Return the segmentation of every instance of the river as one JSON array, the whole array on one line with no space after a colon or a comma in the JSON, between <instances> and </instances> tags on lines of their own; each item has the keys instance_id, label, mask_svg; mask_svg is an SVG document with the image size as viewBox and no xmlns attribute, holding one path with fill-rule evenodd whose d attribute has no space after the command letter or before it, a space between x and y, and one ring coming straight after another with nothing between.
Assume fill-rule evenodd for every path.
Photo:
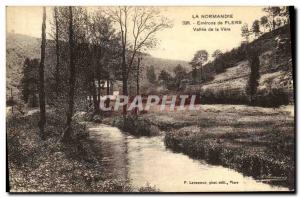
<instances>
[{"instance_id":1,"label":"river","mask_svg":"<svg viewBox=\"0 0 300 198\"><path fill-rule=\"evenodd\" d=\"M163 140L164 136L148 137L135 137L122 132L117 128L102 124L88 124L90 137L98 153L101 158L105 173L108 178L126 180L130 181L133 186L140 187L149 184L164 192L186 192L221 191L285 191L289 188L274 186L256 181L251 177L246 177L242 174L234 170L220 166L209 165L205 161L199 160L194 160L183 154L174 152L166 148Z\"/></svg>"}]
</instances>

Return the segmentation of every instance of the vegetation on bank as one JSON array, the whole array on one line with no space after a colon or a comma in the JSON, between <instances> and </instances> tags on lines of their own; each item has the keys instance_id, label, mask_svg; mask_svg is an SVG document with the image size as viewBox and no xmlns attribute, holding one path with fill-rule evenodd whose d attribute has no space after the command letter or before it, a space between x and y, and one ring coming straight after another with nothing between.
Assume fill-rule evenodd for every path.
<instances>
[{"instance_id":1,"label":"vegetation on bank","mask_svg":"<svg viewBox=\"0 0 300 198\"><path fill-rule=\"evenodd\" d=\"M112 126L114 126L124 131L136 136L152 136L159 135L160 133L160 131L158 127L150 123L150 121L139 116L131 115L126 115L128 116L123 116L115 117L112 122Z\"/></svg>"},{"instance_id":2,"label":"vegetation on bank","mask_svg":"<svg viewBox=\"0 0 300 198\"><path fill-rule=\"evenodd\" d=\"M285 112L280 112L279 110L258 108L259 107L235 107L224 109L216 107L206 108L204 104L200 112L186 112L179 114L169 113L151 114L144 116L158 126L170 129L166 132L165 141L166 147L178 152L186 154L195 159L202 159L211 164L220 165L234 169L248 176L252 176L256 179L261 179L265 180L294 189L294 177L295 173L294 166L294 119ZM172 123L175 123L172 129Z\"/></svg>"},{"instance_id":3,"label":"vegetation on bank","mask_svg":"<svg viewBox=\"0 0 300 198\"><path fill-rule=\"evenodd\" d=\"M63 144L59 141L64 125L63 117L58 117L59 112L47 114L47 121L45 130L46 140L42 142L39 135L39 129L36 123L40 117L37 112L32 114L23 116L8 116L7 121L7 146L8 152L9 182L10 192L134 192L138 191L143 192L154 192L159 190L148 185L140 188L133 187L130 183L119 178L113 180L105 178L104 170L101 164L101 159L97 158L88 139L88 133L85 126L77 121L74 121L72 124L75 131L71 141Z\"/></svg>"}]
</instances>

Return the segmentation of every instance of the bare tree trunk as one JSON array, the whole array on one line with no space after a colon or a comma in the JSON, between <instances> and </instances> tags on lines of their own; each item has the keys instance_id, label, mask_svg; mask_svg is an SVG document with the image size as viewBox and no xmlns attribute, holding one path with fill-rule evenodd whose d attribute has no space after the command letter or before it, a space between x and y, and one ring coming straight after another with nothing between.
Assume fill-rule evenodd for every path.
<instances>
[{"instance_id":1,"label":"bare tree trunk","mask_svg":"<svg viewBox=\"0 0 300 198\"><path fill-rule=\"evenodd\" d=\"M276 27L275 20L275 15L272 14L272 22L271 20L272 26L271 24L272 28L271 26L271 31L274 30L275 30L275 25Z\"/></svg>"},{"instance_id":2,"label":"bare tree trunk","mask_svg":"<svg viewBox=\"0 0 300 198\"><path fill-rule=\"evenodd\" d=\"M127 80L128 80L127 74L126 61L125 46L123 46L122 59L122 82L123 86L122 87L123 91L123 95L126 96L128 96L128 84ZM127 105L124 105L123 108L123 115L126 115Z\"/></svg>"},{"instance_id":3,"label":"bare tree trunk","mask_svg":"<svg viewBox=\"0 0 300 198\"><path fill-rule=\"evenodd\" d=\"M39 69L39 95L40 113L40 119L39 123L40 135L43 140L45 139L44 129L46 121L45 108L45 100L44 81L44 66L45 54L46 36L46 9L47 8L43 7L43 13L42 32L41 53L41 59Z\"/></svg>"},{"instance_id":4,"label":"bare tree trunk","mask_svg":"<svg viewBox=\"0 0 300 198\"><path fill-rule=\"evenodd\" d=\"M136 85L136 95L139 95L139 83L140 69L140 64L141 58L139 57L138 59L137 70Z\"/></svg>"},{"instance_id":5,"label":"bare tree trunk","mask_svg":"<svg viewBox=\"0 0 300 198\"><path fill-rule=\"evenodd\" d=\"M69 8L69 48L70 52L69 63L70 74L69 79L69 100L68 104L67 117L66 128L63 134L62 139L63 141L67 141L71 137L72 131L71 122L72 122L74 103L75 82L76 73L75 69L74 58L74 43L73 17L72 7L70 5Z\"/></svg>"},{"instance_id":6,"label":"bare tree trunk","mask_svg":"<svg viewBox=\"0 0 300 198\"><path fill-rule=\"evenodd\" d=\"M107 90L107 95L110 95L110 82L108 78L107 80L107 87L106 92Z\"/></svg>"},{"instance_id":7,"label":"bare tree trunk","mask_svg":"<svg viewBox=\"0 0 300 198\"><path fill-rule=\"evenodd\" d=\"M59 94L60 81L59 72L60 61L59 58L59 34L58 17L58 11L56 6L54 9L55 25L55 32L56 48L56 65L55 72L56 88L56 94Z\"/></svg>"}]
</instances>

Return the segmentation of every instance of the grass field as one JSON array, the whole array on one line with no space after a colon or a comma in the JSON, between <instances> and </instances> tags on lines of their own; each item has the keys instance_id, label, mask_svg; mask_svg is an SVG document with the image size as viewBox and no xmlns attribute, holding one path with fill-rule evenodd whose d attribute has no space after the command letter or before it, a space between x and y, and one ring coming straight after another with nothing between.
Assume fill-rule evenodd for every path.
<instances>
[{"instance_id":1,"label":"grass field","mask_svg":"<svg viewBox=\"0 0 300 198\"><path fill-rule=\"evenodd\" d=\"M203 159L212 164L218 164L229 167L260 180L277 182L282 185L288 186L293 190L294 182L294 121L293 106L289 106L278 108L270 108L252 107L240 105L201 105L200 110L195 112L189 111L179 112L151 112L143 116L154 124L166 131L165 141L166 147L178 152L182 152L196 159Z\"/></svg>"}]
</instances>

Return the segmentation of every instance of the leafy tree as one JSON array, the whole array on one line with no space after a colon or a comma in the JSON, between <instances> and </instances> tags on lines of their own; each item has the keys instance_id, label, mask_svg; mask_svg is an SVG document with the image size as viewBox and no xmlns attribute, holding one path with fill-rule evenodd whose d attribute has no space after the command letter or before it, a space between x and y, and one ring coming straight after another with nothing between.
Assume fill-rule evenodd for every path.
<instances>
[{"instance_id":1,"label":"leafy tree","mask_svg":"<svg viewBox=\"0 0 300 198\"><path fill-rule=\"evenodd\" d=\"M200 74L201 82L203 79L203 73L202 71L204 63L206 63L208 59L208 52L205 50L200 50L196 52L191 62L190 63L192 66L192 73L193 81L196 82L197 80L196 78L197 70L200 69Z\"/></svg>"},{"instance_id":2,"label":"leafy tree","mask_svg":"<svg viewBox=\"0 0 300 198\"><path fill-rule=\"evenodd\" d=\"M259 20L255 20L252 25L252 32L254 33L255 37L258 37L260 34L260 24Z\"/></svg>"},{"instance_id":3,"label":"leafy tree","mask_svg":"<svg viewBox=\"0 0 300 198\"><path fill-rule=\"evenodd\" d=\"M264 26L264 33L268 27L269 28L270 28L269 25L268 17L266 16L262 16L260 19L260 23L263 28Z\"/></svg>"},{"instance_id":4,"label":"leafy tree","mask_svg":"<svg viewBox=\"0 0 300 198\"><path fill-rule=\"evenodd\" d=\"M160 14L159 10L153 8L143 7L132 7L122 6L112 9L110 9L108 13L111 18L116 24L118 26L121 37L121 44L122 48L121 53L122 60L121 61L122 75L123 91L123 95L128 95L128 80L129 74L132 70L133 64L136 56L138 52L141 52L153 47L157 44L156 33L172 26L170 20ZM126 107L124 104L123 114L126 115ZM133 24L129 24L130 21Z\"/></svg>"},{"instance_id":5,"label":"leafy tree","mask_svg":"<svg viewBox=\"0 0 300 198\"><path fill-rule=\"evenodd\" d=\"M214 61L214 68L216 73L220 73L224 72L224 62L222 56L224 54L220 51L222 50L218 50L218 49L214 51L212 55L213 58L215 58Z\"/></svg>"},{"instance_id":6,"label":"leafy tree","mask_svg":"<svg viewBox=\"0 0 300 198\"><path fill-rule=\"evenodd\" d=\"M155 84L156 82L156 76L154 66L153 65L149 67L148 66L146 73L147 78L150 83Z\"/></svg>"},{"instance_id":7,"label":"leafy tree","mask_svg":"<svg viewBox=\"0 0 300 198\"><path fill-rule=\"evenodd\" d=\"M105 80L107 83L107 89L106 91L109 95L109 86L110 82L118 78L118 72L120 63L119 54L120 56L121 47L119 43L120 38L113 26L113 23L110 17L107 16L103 10L99 10L91 14L90 16L86 15L84 22L86 26L82 28L85 32L86 39L85 41L89 46L90 66L90 71L85 70L83 65L83 70L86 71L86 79L88 83L90 88L90 92L93 98L94 112L96 114L100 112L99 106L101 91L102 87L100 86ZM97 87L95 83L97 83ZM92 71L92 73L89 72Z\"/></svg>"},{"instance_id":8,"label":"leafy tree","mask_svg":"<svg viewBox=\"0 0 300 198\"><path fill-rule=\"evenodd\" d=\"M45 57L46 39L46 9L47 8L43 7L43 14L42 29L42 33L41 38L42 36L41 45L41 59L39 69L39 96L40 114L40 119L38 125L39 125L40 133L41 138L44 139L45 137L44 130L46 122L46 118L45 99L44 78L44 67Z\"/></svg>"},{"instance_id":9,"label":"leafy tree","mask_svg":"<svg viewBox=\"0 0 300 198\"><path fill-rule=\"evenodd\" d=\"M245 40L245 42L249 42L249 37L251 33L248 27L248 25L246 22L241 28L241 34L242 36Z\"/></svg>"},{"instance_id":10,"label":"leafy tree","mask_svg":"<svg viewBox=\"0 0 300 198\"><path fill-rule=\"evenodd\" d=\"M162 84L164 87L168 87L168 83L172 80L172 78L171 74L167 72L167 71L163 69L162 71L161 69L160 75L159 73L158 79Z\"/></svg>"},{"instance_id":11,"label":"leafy tree","mask_svg":"<svg viewBox=\"0 0 300 198\"><path fill-rule=\"evenodd\" d=\"M214 51L212 55L213 58L217 58L222 55L222 51L218 49Z\"/></svg>"},{"instance_id":12,"label":"leafy tree","mask_svg":"<svg viewBox=\"0 0 300 198\"><path fill-rule=\"evenodd\" d=\"M216 58L214 62L214 64L215 72L218 73L216 74L221 73L225 71L225 64L224 59L220 56Z\"/></svg>"},{"instance_id":13,"label":"leafy tree","mask_svg":"<svg viewBox=\"0 0 300 198\"><path fill-rule=\"evenodd\" d=\"M59 94L60 80L60 46L59 35L60 37L59 28L60 23L59 20L59 14L58 7L55 6L53 9L54 17L54 24L55 40L56 48L55 53L56 51L56 65L55 72L56 90L56 94Z\"/></svg>"},{"instance_id":14,"label":"leafy tree","mask_svg":"<svg viewBox=\"0 0 300 198\"><path fill-rule=\"evenodd\" d=\"M38 75L39 60L37 59L32 59L26 58L24 62L22 73L23 73L21 81L21 90L22 98L26 104L27 102L30 107L37 107L38 101L37 97L38 91Z\"/></svg>"},{"instance_id":15,"label":"leafy tree","mask_svg":"<svg viewBox=\"0 0 300 198\"><path fill-rule=\"evenodd\" d=\"M182 81L186 78L187 74L185 67L184 69L179 63L174 69L173 71L175 75L174 80L175 80L175 84L177 91L181 89L183 84L182 85Z\"/></svg>"},{"instance_id":16,"label":"leafy tree","mask_svg":"<svg viewBox=\"0 0 300 198\"><path fill-rule=\"evenodd\" d=\"M257 88L259 84L259 77L260 79L259 68L260 64L258 51L256 49L252 48L248 49L248 55L247 53L250 69L250 73L246 88L246 92L249 97L249 100L250 104L254 104L255 103Z\"/></svg>"},{"instance_id":17,"label":"leafy tree","mask_svg":"<svg viewBox=\"0 0 300 198\"><path fill-rule=\"evenodd\" d=\"M283 24L287 24L290 23L289 16L289 7L287 6L285 6L281 8L281 11L279 15L279 16L283 17L282 21L283 19Z\"/></svg>"},{"instance_id":18,"label":"leafy tree","mask_svg":"<svg viewBox=\"0 0 300 198\"><path fill-rule=\"evenodd\" d=\"M271 30L273 30L277 27L276 22L276 17L280 16L281 10L281 8L277 6L273 6L269 7L263 8L263 12L264 10L267 14L268 19Z\"/></svg>"},{"instance_id":19,"label":"leafy tree","mask_svg":"<svg viewBox=\"0 0 300 198\"><path fill-rule=\"evenodd\" d=\"M76 70L75 66L74 47L75 49L74 42L74 38L73 9L70 5L69 8L69 26L68 24L69 30L69 54L70 52L69 59L69 69L70 73L69 78L69 94L68 103L67 118L66 127L64 132L62 136L62 141L69 141L70 138L72 134L72 120L74 108L74 103L75 85L76 73L75 68Z\"/></svg>"},{"instance_id":20,"label":"leafy tree","mask_svg":"<svg viewBox=\"0 0 300 198\"><path fill-rule=\"evenodd\" d=\"M142 58L143 57L138 57L138 59L136 69L136 94L139 95L140 85L140 77L141 71L143 68L141 64Z\"/></svg>"}]
</instances>

